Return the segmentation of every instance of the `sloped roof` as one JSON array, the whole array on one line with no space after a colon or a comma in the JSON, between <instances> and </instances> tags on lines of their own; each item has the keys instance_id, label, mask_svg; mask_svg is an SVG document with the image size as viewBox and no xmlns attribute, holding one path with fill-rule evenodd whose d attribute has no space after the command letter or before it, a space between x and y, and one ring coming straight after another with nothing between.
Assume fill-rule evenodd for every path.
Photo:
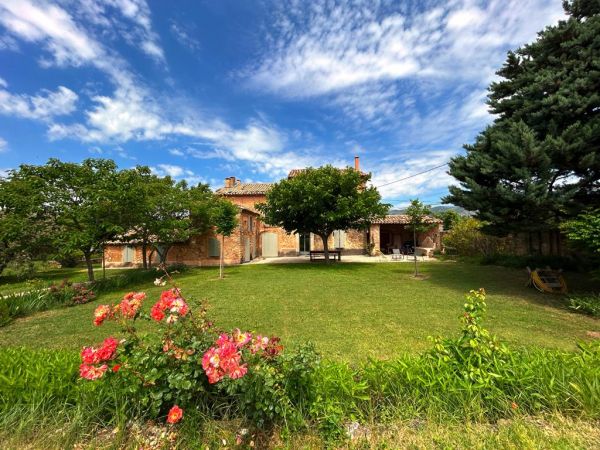
<instances>
[{"instance_id":1,"label":"sloped roof","mask_svg":"<svg viewBox=\"0 0 600 450\"><path fill-rule=\"evenodd\" d=\"M383 218L374 220L373 223L376 224L410 224L410 216L403 214L397 215L388 215ZM442 221L434 217L427 216L423 219L425 223L442 223Z\"/></svg>"},{"instance_id":2,"label":"sloped roof","mask_svg":"<svg viewBox=\"0 0 600 450\"><path fill-rule=\"evenodd\" d=\"M215 192L220 195L230 196L237 195L255 195L266 194L270 190L274 183L244 183L240 182L235 185L231 187L223 187L216 190Z\"/></svg>"},{"instance_id":3,"label":"sloped roof","mask_svg":"<svg viewBox=\"0 0 600 450\"><path fill-rule=\"evenodd\" d=\"M253 208L246 206L234 203L234 205L238 207L240 210L244 210L252 213L256 215L260 215L260 212Z\"/></svg>"},{"instance_id":4,"label":"sloped roof","mask_svg":"<svg viewBox=\"0 0 600 450\"><path fill-rule=\"evenodd\" d=\"M307 169L292 169L288 174L288 178L292 178L298 175L306 170Z\"/></svg>"}]
</instances>

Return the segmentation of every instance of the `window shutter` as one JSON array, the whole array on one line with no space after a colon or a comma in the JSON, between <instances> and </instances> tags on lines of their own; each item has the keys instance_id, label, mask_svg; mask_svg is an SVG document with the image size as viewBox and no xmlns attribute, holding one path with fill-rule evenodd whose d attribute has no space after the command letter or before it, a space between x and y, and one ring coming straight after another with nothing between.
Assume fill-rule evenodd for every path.
<instances>
[{"instance_id":1,"label":"window shutter","mask_svg":"<svg viewBox=\"0 0 600 450\"><path fill-rule=\"evenodd\" d=\"M218 239L213 237L210 237L208 243L208 256L211 257L219 257L220 255L220 243Z\"/></svg>"},{"instance_id":2,"label":"window shutter","mask_svg":"<svg viewBox=\"0 0 600 450\"><path fill-rule=\"evenodd\" d=\"M335 230L333 234L334 238L334 247L342 249L346 247L345 246L346 234L344 230Z\"/></svg>"}]
</instances>

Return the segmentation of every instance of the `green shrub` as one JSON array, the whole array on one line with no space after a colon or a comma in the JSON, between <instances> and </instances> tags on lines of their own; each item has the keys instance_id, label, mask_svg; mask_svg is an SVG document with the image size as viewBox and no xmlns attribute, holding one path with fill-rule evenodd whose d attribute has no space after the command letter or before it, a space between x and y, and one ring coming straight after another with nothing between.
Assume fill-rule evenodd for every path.
<instances>
[{"instance_id":1,"label":"green shrub","mask_svg":"<svg viewBox=\"0 0 600 450\"><path fill-rule=\"evenodd\" d=\"M23 292L10 294L0 297L0 317L7 315L10 319L28 316L35 313L63 306L68 306L87 302L94 298L94 293L83 285L74 287L66 280L58 285L52 285L48 288L39 289L36 285L33 289ZM0 326L5 325L10 321L4 320L0 320Z\"/></svg>"},{"instance_id":2,"label":"green shrub","mask_svg":"<svg viewBox=\"0 0 600 450\"><path fill-rule=\"evenodd\" d=\"M596 317L600 317L600 294L590 294L592 295L578 296L571 296L568 298L569 306L571 309L591 315Z\"/></svg>"},{"instance_id":3,"label":"green shrub","mask_svg":"<svg viewBox=\"0 0 600 450\"><path fill-rule=\"evenodd\" d=\"M508 246L508 240L484 234L481 229L483 225L482 222L472 217L463 217L454 224L452 229L444 235L443 240L444 246L449 247L449 251L453 254L457 254L461 256L488 256L505 253Z\"/></svg>"},{"instance_id":4,"label":"green shrub","mask_svg":"<svg viewBox=\"0 0 600 450\"><path fill-rule=\"evenodd\" d=\"M92 286L95 292L99 293L110 292L124 289L133 286L155 280L157 278L162 274L155 270L135 269L130 270L127 270L120 274L108 277L104 279L99 279L94 282ZM182 264L174 264L165 268L172 274L185 272L188 268Z\"/></svg>"}]
</instances>

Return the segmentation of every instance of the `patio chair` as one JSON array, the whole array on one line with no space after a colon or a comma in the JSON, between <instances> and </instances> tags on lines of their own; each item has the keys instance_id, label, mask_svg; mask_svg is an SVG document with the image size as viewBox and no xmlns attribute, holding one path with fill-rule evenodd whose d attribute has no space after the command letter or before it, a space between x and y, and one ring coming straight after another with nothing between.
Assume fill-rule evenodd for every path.
<instances>
[{"instance_id":1,"label":"patio chair","mask_svg":"<svg viewBox=\"0 0 600 450\"><path fill-rule=\"evenodd\" d=\"M393 249L392 250L392 260L401 260L403 257L402 252L401 254L400 249L395 248Z\"/></svg>"}]
</instances>

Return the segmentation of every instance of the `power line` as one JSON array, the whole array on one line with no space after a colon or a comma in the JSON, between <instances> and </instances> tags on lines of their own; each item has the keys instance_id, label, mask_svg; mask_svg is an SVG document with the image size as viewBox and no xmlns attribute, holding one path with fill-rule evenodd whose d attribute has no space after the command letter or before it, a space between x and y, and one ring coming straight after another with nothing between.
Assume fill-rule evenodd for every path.
<instances>
[{"instance_id":1,"label":"power line","mask_svg":"<svg viewBox=\"0 0 600 450\"><path fill-rule=\"evenodd\" d=\"M429 169L409 176L393 181L376 186L378 188L382 187L402 181L415 177L419 175L427 173L445 166L449 163L445 163L443 164Z\"/></svg>"}]
</instances>

